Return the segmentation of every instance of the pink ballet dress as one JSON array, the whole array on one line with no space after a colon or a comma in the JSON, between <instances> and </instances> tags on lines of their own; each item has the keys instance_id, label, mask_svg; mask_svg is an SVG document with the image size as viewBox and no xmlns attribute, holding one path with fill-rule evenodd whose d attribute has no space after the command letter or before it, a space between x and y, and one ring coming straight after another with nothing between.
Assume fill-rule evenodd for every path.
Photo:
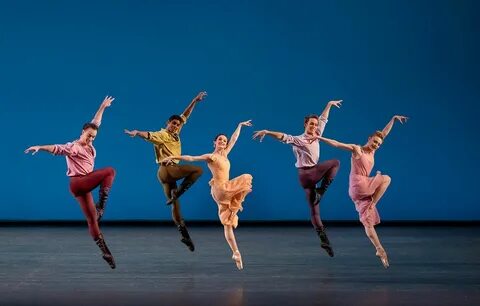
<instances>
[{"instance_id":1,"label":"pink ballet dress","mask_svg":"<svg viewBox=\"0 0 480 306\"><path fill-rule=\"evenodd\" d=\"M383 178L379 171L374 177L369 177L371 171L374 165L374 158L375 150L368 153L361 152L361 156L357 159L354 158L353 153L351 159L351 170L349 180L349 195L355 204L356 209L359 214L359 219L364 226L373 226L380 223L380 217L377 208L370 209L372 202L372 196L377 189L383 182Z\"/></svg>"},{"instance_id":2,"label":"pink ballet dress","mask_svg":"<svg viewBox=\"0 0 480 306\"><path fill-rule=\"evenodd\" d=\"M216 154L212 154L212 161L208 163L208 166L212 172L213 176L209 183L211 187L211 194L218 206L218 213L220 220L223 225L229 225L235 228L238 226L238 218L237 213L243 209L242 204L247 194L252 191L252 176L249 174L243 174L231 180L229 178L230 162L226 157Z\"/></svg>"}]
</instances>

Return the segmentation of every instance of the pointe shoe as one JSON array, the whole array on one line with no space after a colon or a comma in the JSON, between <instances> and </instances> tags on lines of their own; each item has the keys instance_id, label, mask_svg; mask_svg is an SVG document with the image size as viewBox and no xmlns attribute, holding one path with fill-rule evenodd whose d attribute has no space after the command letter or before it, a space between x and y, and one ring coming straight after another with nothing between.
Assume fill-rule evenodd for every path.
<instances>
[{"instance_id":1,"label":"pointe shoe","mask_svg":"<svg viewBox=\"0 0 480 306\"><path fill-rule=\"evenodd\" d=\"M388 258L386 253L384 249L377 249L376 256L379 257L385 269L387 269L389 266Z\"/></svg>"},{"instance_id":2,"label":"pointe shoe","mask_svg":"<svg viewBox=\"0 0 480 306\"><path fill-rule=\"evenodd\" d=\"M243 265L240 252L238 250L233 253L232 258L235 262L238 269L241 270L243 269Z\"/></svg>"}]
</instances>

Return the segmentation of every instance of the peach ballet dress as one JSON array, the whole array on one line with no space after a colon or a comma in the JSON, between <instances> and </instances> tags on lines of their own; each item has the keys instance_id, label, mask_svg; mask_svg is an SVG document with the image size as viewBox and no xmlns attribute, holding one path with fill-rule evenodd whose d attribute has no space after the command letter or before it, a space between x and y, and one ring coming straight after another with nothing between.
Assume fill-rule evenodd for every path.
<instances>
[{"instance_id":1,"label":"peach ballet dress","mask_svg":"<svg viewBox=\"0 0 480 306\"><path fill-rule=\"evenodd\" d=\"M211 194L218 206L218 212L220 220L223 225L229 225L235 228L238 226L238 218L237 213L243 209L242 204L247 194L252 191L252 176L249 174L243 174L229 181L230 162L227 157L214 152L211 156L211 160L207 164L212 173L213 177L208 184L211 186Z\"/></svg>"}]
</instances>

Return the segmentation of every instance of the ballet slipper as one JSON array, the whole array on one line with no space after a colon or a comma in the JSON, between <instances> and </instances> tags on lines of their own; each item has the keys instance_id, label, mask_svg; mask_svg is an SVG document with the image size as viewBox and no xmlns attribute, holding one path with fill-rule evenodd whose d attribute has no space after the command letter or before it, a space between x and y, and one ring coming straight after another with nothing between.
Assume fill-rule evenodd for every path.
<instances>
[{"instance_id":1,"label":"ballet slipper","mask_svg":"<svg viewBox=\"0 0 480 306\"><path fill-rule=\"evenodd\" d=\"M243 265L240 252L238 251L240 250L235 250L232 256L232 258L235 262L238 269L241 270L243 269Z\"/></svg>"},{"instance_id":2,"label":"ballet slipper","mask_svg":"<svg viewBox=\"0 0 480 306\"><path fill-rule=\"evenodd\" d=\"M386 253L384 249L382 248L377 248L376 256L379 257L385 269L386 267L386 270L389 266L388 258Z\"/></svg>"}]
</instances>

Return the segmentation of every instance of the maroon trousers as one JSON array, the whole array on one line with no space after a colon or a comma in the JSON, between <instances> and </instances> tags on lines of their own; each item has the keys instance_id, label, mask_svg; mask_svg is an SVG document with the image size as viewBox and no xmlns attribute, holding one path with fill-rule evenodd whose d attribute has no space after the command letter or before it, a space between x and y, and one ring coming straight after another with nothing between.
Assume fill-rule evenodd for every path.
<instances>
[{"instance_id":1,"label":"maroon trousers","mask_svg":"<svg viewBox=\"0 0 480 306\"><path fill-rule=\"evenodd\" d=\"M91 191L100 185L100 192L111 189L115 175L115 170L111 167L106 167L108 168L99 169L83 176L70 177L70 190L73 195L78 201L87 221L90 234L94 239L98 239L101 233L97 221L97 214Z\"/></svg>"},{"instance_id":2,"label":"maroon trousers","mask_svg":"<svg viewBox=\"0 0 480 306\"><path fill-rule=\"evenodd\" d=\"M317 193L319 193L322 197L326 190L335 177L338 171L340 163L338 160L327 160L312 167L304 168L298 168L299 181L305 192L306 196L311 212L311 222L315 229L323 228L323 224L320 217L320 204L316 201ZM318 189L316 185L321 181L321 185Z\"/></svg>"}]
</instances>

